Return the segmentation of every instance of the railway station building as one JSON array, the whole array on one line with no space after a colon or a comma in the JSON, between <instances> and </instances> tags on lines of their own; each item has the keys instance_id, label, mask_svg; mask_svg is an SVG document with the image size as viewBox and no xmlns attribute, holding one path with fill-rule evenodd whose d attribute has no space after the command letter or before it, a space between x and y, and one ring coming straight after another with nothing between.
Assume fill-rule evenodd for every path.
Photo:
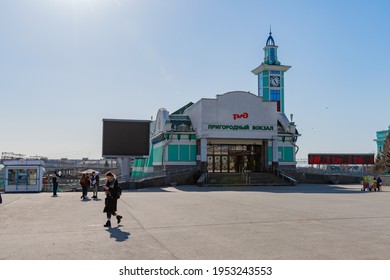
<instances>
[{"instance_id":1,"label":"railway station building","mask_svg":"<svg viewBox=\"0 0 390 280\"><path fill-rule=\"evenodd\" d=\"M172 113L163 108L158 111L156 119L151 123L150 152L148 157L140 158L134 160L132 176L139 176L143 174L157 171L184 168L193 168L214 173L237 173L242 171L259 173L266 172L274 169L295 168L296 164L297 142L299 135L295 123L285 115L285 74L291 66L283 65L278 61L277 49L271 31L264 47L264 60L251 72L257 77L258 85L258 90L257 94L246 91L232 91L217 95L211 98L203 98L195 102L191 102Z\"/></svg>"}]
</instances>

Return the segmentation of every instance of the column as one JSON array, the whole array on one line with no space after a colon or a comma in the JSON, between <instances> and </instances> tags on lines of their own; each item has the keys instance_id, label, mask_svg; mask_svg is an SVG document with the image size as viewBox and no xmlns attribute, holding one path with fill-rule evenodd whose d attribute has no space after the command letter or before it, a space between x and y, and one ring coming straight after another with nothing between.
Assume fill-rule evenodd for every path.
<instances>
[{"instance_id":1,"label":"column","mask_svg":"<svg viewBox=\"0 0 390 280\"><path fill-rule=\"evenodd\" d=\"M200 141L200 157L201 167L202 171L204 168L206 171L207 167L207 139L205 138L201 138Z\"/></svg>"},{"instance_id":2,"label":"column","mask_svg":"<svg viewBox=\"0 0 390 280\"><path fill-rule=\"evenodd\" d=\"M279 154L278 149L278 138L276 135L272 140L272 149L273 153L272 164L272 168L274 172L277 169L278 165Z\"/></svg>"},{"instance_id":3,"label":"column","mask_svg":"<svg viewBox=\"0 0 390 280\"><path fill-rule=\"evenodd\" d=\"M130 163L129 158L121 158L121 181L129 181L130 177Z\"/></svg>"}]
</instances>

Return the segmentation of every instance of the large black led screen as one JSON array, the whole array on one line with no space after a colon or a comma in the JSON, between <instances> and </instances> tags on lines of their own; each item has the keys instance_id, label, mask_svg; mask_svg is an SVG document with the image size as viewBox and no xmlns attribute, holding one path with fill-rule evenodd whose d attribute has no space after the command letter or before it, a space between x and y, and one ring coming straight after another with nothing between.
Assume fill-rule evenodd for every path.
<instances>
[{"instance_id":1,"label":"large black led screen","mask_svg":"<svg viewBox=\"0 0 390 280\"><path fill-rule=\"evenodd\" d=\"M105 157L117 157L140 156L145 156L149 155L150 121L138 120L103 119L103 133L102 156Z\"/></svg>"}]
</instances>

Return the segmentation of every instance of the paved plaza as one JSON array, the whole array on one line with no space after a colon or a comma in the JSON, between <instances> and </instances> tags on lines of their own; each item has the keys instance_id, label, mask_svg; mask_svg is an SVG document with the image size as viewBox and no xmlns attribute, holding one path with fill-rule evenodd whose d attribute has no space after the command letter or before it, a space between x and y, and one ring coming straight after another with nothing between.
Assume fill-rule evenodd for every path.
<instances>
[{"instance_id":1,"label":"paved plaza","mask_svg":"<svg viewBox=\"0 0 390 280\"><path fill-rule=\"evenodd\" d=\"M45 260L104 259L138 259L142 260L165 259L223 259L273 259L277 260L346 259L390 259L390 187L384 187L383 192L361 192L359 185L307 185L292 186L210 187L182 186L124 191L118 203L119 213L124 217L120 226L114 221L112 229L104 229L105 217L103 211L104 199L97 201L81 201L79 192L60 193L55 199L50 193L3 194L3 202L0 206L0 259L16 260L23 259ZM105 195L100 193L100 199Z\"/></svg>"}]
</instances>

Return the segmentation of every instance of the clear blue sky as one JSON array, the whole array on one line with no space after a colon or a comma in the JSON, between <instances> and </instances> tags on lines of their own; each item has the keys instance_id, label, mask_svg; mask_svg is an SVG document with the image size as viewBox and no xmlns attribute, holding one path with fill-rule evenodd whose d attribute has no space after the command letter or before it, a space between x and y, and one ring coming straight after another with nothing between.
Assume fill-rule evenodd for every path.
<instances>
[{"instance_id":1,"label":"clear blue sky","mask_svg":"<svg viewBox=\"0 0 390 280\"><path fill-rule=\"evenodd\" d=\"M191 101L195 102L204 97L211 98L229 91L240 90L257 93L257 77L250 72L263 61L263 50L271 24L274 39L278 47L278 57L282 64L293 66L286 74L285 92L286 98L285 110L288 117L292 112L300 134L298 158L307 158L308 153L322 152L375 153L375 131L387 129L390 124L389 70L390 60L389 46L390 2L385 0L361 1L330 0L326 1L197 0L1 0L0 5L0 152L11 152L60 158L101 158L102 118L141 119L155 118L158 109L163 107L172 112Z\"/></svg>"}]
</instances>

